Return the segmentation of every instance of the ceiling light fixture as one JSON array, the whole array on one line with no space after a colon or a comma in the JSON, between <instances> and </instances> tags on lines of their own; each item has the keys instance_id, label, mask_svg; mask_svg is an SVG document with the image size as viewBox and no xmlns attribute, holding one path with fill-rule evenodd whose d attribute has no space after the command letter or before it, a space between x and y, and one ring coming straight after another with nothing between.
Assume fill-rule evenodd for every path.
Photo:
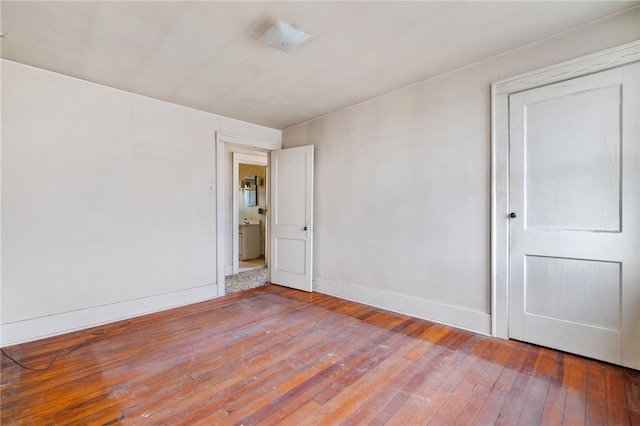
<instances>
[{"instance_id":1,"label":"ceiling light fixture","mask_svg":"<svg viewBox=\"0 0 640 426\"><path fill-rule=\"evenodd\" d=\"M264 42L286 52L291 52L297 48L311 37L310 35L300 30L285 22L279 19L259 38Z\"/></svg>"}]
</instances>

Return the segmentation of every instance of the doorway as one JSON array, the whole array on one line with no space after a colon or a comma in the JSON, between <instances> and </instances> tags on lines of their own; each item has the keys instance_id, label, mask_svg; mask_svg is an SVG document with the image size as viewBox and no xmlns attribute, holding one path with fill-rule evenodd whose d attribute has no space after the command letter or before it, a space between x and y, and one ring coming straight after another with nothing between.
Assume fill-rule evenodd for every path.
<instances>
[{"instance_id":1,"label":"doorway","mask_svg":"<svg viewBox=\"0 0 640 426\"><path fill-rule=\"evenodd\" d=\"M275 142L249 138L216 132L216 261L217 293L220 297L225 294L225 276L234 275L234 265L238 258L236 249L239 242L237 234L238 216L233 214L232 209L238 204L232 200L240 182L231 183L238 174L233 172L234 154L253 155L269 159L268 184L265 189L269 203L266 210L265 231L265 257L268 261L266 271L270 282L276 276L275 284L312 292L313 237L313 144L283 150L280 142Z\"/></svg>"},{"instance_id":2,"label":"doorway","mask_svg":"<svg viewBox=\"0 0 640 426\"><path fill-rule=\"evenodd\" d=\"M268 159L265 153L258 151L232 152L233 161L231 187L232 200L231 213L234 232L232 250L232 269L231 274L225 274L225 293L228 294L246 290L268 284L268 262L267 238L268 222L267 218L268 204Z\"/></svg>"},{"instance_id":3,"label":"doorway","mask_svg":"<svg viewBox=\"0 0 640 426\"><path fill-rule=\"evenodd\" d=\"M234 195L232 212L234 228L238 236L233 247L233 274L266 265L268 251L266 247L268 223L268 165L267 157L255 152L250 155L237 153L233 153L233 172L232 191Z\"/></svg>"}]
</instances>

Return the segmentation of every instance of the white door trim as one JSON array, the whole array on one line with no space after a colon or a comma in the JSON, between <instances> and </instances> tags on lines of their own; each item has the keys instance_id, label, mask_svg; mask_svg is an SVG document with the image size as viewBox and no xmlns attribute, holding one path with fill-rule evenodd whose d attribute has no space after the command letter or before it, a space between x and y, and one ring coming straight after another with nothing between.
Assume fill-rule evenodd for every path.
<instances>
[{"instance_id":1,"label":"white door trim","mask_svg":"<svg viewBox=\"0 0 640 426\"><path fill-rule=\"evenodd\" d=\"M230 180L224 175L225 166L224 162L226 149L233 147L258 151L268 151L281 149L281 142L274 142L240 136L232 135L217 131L215 135L216 151L216 192L215 196L216 202L216 269L218 297L225 295L225 249L227 236L225 226L226 215L230 208L223 198L226 193L226 186L230 187Z\"/></svg>"},{"instance_id":2,"label":"white door trim","mask_svg":"<svg viewBox=\"0 0 640 426\"><path fill-rule=\"evenodd\" d=\"M491 146L491 291L492 336L508 339L509 265L509 236L508 232L509 196L509 94L567 80L640 61L640 40L623 45L492 83L491 89L492 137Z\"/></svg>"}]
</instances>

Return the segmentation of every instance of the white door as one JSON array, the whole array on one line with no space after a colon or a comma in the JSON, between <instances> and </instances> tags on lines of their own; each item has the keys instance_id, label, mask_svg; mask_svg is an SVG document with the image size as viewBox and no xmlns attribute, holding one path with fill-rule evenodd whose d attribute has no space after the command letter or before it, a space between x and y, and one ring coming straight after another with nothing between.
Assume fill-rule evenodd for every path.
<instances>
[{"instance_id":1,"label":"white door","mask_svg":"<svg viewBox=\"0 0 640 426\"><path fill-rule=\"evenodd\" d=\"M270 279L272 283L310 292L312 291L312 251L313 217L313 145L271 152L271 208L270 221L271 225L270 244Z\"/></svg>"},{"instance_id":2,"label":"white door","mask_svg":"<svg viewBox=\"0 0 640 426\"><path fill-rule=\"evenodd\" d=\"M638 63L509 95L510 174L509 337L640 369L640 277L639 268L640 212L639 203L640 185L638 83Z\"/></svg>"}]
</instances>

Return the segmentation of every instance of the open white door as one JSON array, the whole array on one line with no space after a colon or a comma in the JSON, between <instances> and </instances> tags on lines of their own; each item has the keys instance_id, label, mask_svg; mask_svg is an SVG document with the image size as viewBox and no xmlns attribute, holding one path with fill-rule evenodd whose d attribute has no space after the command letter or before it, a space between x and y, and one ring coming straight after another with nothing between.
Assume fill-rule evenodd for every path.
<instances>
[{"instance_id":1,"label":"open white door","mask_svg":"<svg viewBox=\"0 0 640 426\"><path fill-rule=\"evenodd\" d=\"M272 283L310 292L312 291L312 257L313 211L313 145L299 147L271 152L270 170L271 176L271 203L270 222L271 226L270 243L270 274Z\"/></svg>"}]
</instances>

